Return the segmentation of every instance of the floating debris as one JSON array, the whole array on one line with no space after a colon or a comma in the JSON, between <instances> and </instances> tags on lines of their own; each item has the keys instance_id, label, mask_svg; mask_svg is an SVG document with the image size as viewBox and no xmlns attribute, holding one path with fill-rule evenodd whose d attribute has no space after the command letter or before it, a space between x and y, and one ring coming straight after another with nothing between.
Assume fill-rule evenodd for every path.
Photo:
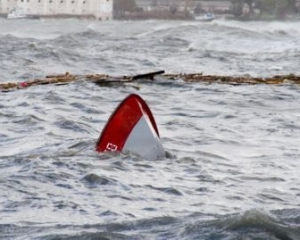
<instances>
[{"instance_id":1,"label":"floating debris","mask_svg":"<svg viewBox=\"0 0 300 240\"><path fill-rule=\"evenodd\" d=\"M117 84L129 83L138 80L144 79L155 80L155 76L160 75L164 78L171 80L178 80L180 79L186 82L221 83L234 85L249 84L280 84L289 83L300 84L300 76L292 74L286 75L276 75L272 77L262 78L258 77L244 76L229 76L207 75L203 75L203 73L181 74L165 74L165 70L159 70L161 71L152 72L130 76L124 76L116 77L105 74L97 74L77 75L73 75L68 72L64 74L56 75L49 75L42 79L38 79L30 80L22 82L16 82L0 83L0 91L5 92L15 89L20 89L40 85L45 85L49 84L62 85L81 80L94 82L98 85Z\"/></svg>"},{"instance_id":2,"label":"floating debris","mask_svg":"<svg viewBox=\"0 0 300 240\"><path fill-rule=\"evenodd\" d=\"M115 77L104 74L98 74L76 75L71 75L68 71L64 74L56 75L51 75L47 76L43 79L38 79L30 80L22 82L16 82L0 83L0 89L3 93L9 91L13 89L17 89L26 88L32 86L52 84L58 85L62 85L66 84L80 80L90 81L95 83L99 85L106 84L127 83L135 81L141 79L150 79L154 80L155 75L162 74L165 72L163 71L157 71L155 72L151 72L143 74L128 76Z\"/></svg>"},{"instance_id":3,"label":"floating debris","mask_svg":"<svg viewBox=\"0 0 300 240\"><path fill-rule=\"evenodd\" d=\"M201 73L195 73L193 74L164 74L164 78L165 77L169 79L182 79L186 82L193 82L218 83L222 83L235 85L248 84L278 84L291 83L300 84L300 76L298 76L293 74L285 75L276 75L272 77L265 78L246 76L228 76L208 75L204 75Z\"/></svg>"}]
</instances>

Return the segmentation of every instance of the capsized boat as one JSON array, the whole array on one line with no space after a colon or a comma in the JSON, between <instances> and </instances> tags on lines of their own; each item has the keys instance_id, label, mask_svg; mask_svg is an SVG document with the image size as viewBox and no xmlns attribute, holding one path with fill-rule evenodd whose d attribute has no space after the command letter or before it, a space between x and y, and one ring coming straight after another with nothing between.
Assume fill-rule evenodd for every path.
<instances>
[{"instance_id":1,"label":"capsized boat","mask_svg":"<svg viewBox=\"0 0 300 240\"><path fill-rule=\"evenodd\" d=\"M101 152L131 152L149 160L153 160L165 157L165 151L161 143L158 129L154 118L150 109L144 100L138 94L131 94L122 101L110 117L99 138L96 145L96 151Z\"/></svg>"}]
</instances>

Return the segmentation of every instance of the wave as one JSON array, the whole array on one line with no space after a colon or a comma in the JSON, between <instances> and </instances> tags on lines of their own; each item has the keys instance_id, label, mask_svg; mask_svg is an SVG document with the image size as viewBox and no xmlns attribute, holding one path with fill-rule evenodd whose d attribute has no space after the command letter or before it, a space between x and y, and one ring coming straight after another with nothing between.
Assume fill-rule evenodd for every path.
<instances>
[{"instance_id":1,"label":"wave","mask_svg":"<svg viewBox=\"0 0 300 240\"><path fill-rule=\"evenodd\" d=\"M271 36L284 37L291 36L295 37L300 36L300 22L281 22L277 21L267 22L259 22L255 21L251 22L235 21L221 20L217 20L213 22L213 26L217 26L222 29L226 30L237 30L246 32L254 34L265 34Z\"/></svg>"},{"instance_id":2,"label":"wave","mask_svg":"<svg viewBox=\"0 0 300 240\"><path fill-rule=\"evenodd\" d=\"M12 224L4 224L0 225L1 234L0 238L6 238L21 239L25 236L29 236L33 239L45 240L64 239L121 239L126 240L139 239L156 239L193 240L204 239L208 240L221 239L231 240L238 239L277 240L298 240L300 236L299 215L299 210L293 209L276 211L269 213L258 210L250 210L240 214L227 216L195 214L185 217L178 218L167 216L144 219L133 221L111 222L113 223L99 224L65 225L57 225L45 224L41 225L32 223L24 223L20 226Z\"/></svg>"}]
</instances>

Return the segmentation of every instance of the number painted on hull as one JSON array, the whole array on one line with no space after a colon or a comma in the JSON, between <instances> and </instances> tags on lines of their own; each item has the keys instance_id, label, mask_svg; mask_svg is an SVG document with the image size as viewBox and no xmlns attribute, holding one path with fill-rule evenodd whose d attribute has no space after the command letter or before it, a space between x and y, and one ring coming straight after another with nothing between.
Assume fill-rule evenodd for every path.
<instances>
[{"instance_id":1,"label":"number painted on hull","mask_svg":"<svg viewBox=\"0 0 300 240\"><path fill-rule=\"evenodd\" d=\"M118 146L114 144L110 143L108 143L105 150L108 151L113 152L117 151Z\"/></svg>"}]
</instances>

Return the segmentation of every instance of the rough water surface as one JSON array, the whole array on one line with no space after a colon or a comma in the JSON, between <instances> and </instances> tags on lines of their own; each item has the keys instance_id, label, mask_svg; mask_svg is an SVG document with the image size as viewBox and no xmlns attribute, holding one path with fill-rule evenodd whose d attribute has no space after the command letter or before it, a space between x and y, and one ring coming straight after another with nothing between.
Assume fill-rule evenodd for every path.
<instances>
[{"instance_id":1,"label":"rough water surface","mask_svg":"<svg viewBox=\"0 0 300 240\"><path fill-rule=\"evenodd\" d=\"M295 240L300 239L300 153L299 141L300 127L300 87L292 84L274 85L257 85L191 84L159 78L156 82L135 83L127 86L100 87L90 82L80 81L61 86L47 85L0 93L0 239L34 239L43 240L66 239L201 239L213 240L220 239ZM300 74L300 22L241 22L218 20L211 23L180 21L120 21L102 22L79 20L13 20L0 19L0 82L20 81L68 71L74 74L103 73L117 76L141 73L162 69L169 73L192 72L203 72L207 74L270 76L278 74ZM94 145L111 112L129 93L137 93L143 97L154 113L168 157L154 161L149 161L134 155L119 155L99 154L94 151Z\"/></svg>"}]
</instances>

